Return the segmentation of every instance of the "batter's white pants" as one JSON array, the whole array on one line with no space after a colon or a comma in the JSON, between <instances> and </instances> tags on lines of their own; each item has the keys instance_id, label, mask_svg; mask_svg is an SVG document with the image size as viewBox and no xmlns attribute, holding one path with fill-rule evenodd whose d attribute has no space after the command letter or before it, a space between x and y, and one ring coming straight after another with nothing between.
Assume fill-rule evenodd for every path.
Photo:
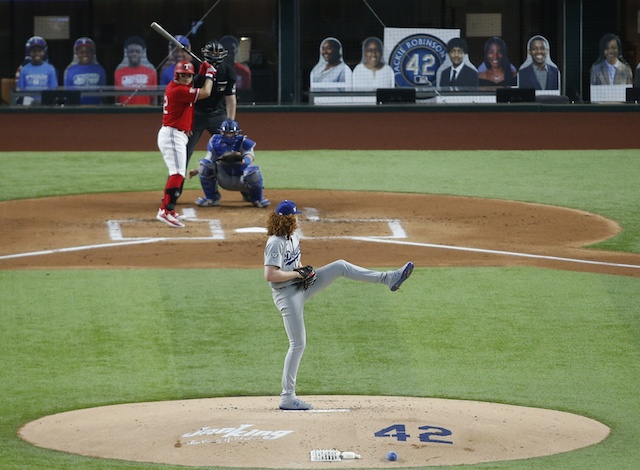
<instances>
[{"instance_id":1,"label":"batter's white pants","mask_svg":"<svg viewBox=\"0 0 640 470\"><path fill-rule=\"evenodd\" d=\"M383 283L388 285L394 271L384 272L374 271L355 265L344 260L337 260L316 270L317 276L316 282L306 290L301 290L295 285L278 290L272 288L272 296L275 304L282 314L284 325L290 345L285 358L282 379L282 395L294 395L295 391L298 368L306 345L306 333L304 321L304 305L306 301L327 287L339 277L345 277L353 280L372 283Z\"/></svg>"},{"instance_id":2,"label":"batter's white pants","mask_svg":"<svg viewBox=\"0 0 640 470\"><path fill-rule=\"evenodd\" d=\"M161 152L168 169L169 175L179 174L184 177L186 175L187 159L187 151L188 137L186 133L175 128L164 126L159 130L157 138L157 144Z\"/></svg>"}]
</instances>

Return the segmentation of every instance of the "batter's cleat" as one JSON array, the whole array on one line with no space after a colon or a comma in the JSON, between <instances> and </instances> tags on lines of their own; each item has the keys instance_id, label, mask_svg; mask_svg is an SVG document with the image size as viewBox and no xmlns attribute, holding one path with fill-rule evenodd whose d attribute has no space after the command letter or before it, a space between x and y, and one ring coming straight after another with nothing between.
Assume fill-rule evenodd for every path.
<instances>
[{"instance_id":1,"label":"batter's cleat","mask_svg":"<svg viewBox=\"0 0 640 470\"><path fill-rule=\"evenodd\" d=\"M174 210L175 211L170 211L171 213L177 220L182 221L186 220L186 216L178 213Z\"/></svg>"},{"instance_id":2,"label":"batter's cleat","mask_svg":"<svg viewBox=\"0 0 640 470\"><path fill-rule=\"evenodd\" d=\"M214 200L203 197L199 197L195 202L198 206L203 207L210 207L219 206L220 204L220 200Z\"/></svg>"},{"instance_id":3,"label":"batter's cleat","mask_svg":"<svg viewBox=\"0 0 640 470\"><path fill-rule=\"evenodd\" d=\"M159 208L156 218L161 221L172 227L179 228L186 226L171 213L175 211L169 211L165 209Z\"/></svg>"},{"instance_id":4,"label":"batter's cleat","mask_svg":"<svg viewBox=\"0 0 640 470\"><path fill-rule=\"evenodd\" d=\"M399 289L403 282L407 280L413 271L414 265L412 262L409 262L400 269L394 273L394 278L397 277L394 281L390 286L390 291L395 291Z\"/></svg>"},{"instance_id":5,"label":"batter's cleat","mask_svg":"<svg viewBox=\"0 0 640 470\"><path fill-rule=\"evenodd\" d=\"M302 411L309 410L313 409L313 405L305 402L296 397L287 397L281 397L279 408L282 410L295 411Z\"/></svg>"},{"instance_id":6,"label":"batter's cleat","mask_svg":"<svg viewBox=\"0 0 640 470\"><path fill-rule=\"evenodd\" d=\"M260 208L264 208L268 206L269 206L270 202L271 201L265 198L264 199L257 201L251 201L254 206Z\"/></svg>"}]
</instances>

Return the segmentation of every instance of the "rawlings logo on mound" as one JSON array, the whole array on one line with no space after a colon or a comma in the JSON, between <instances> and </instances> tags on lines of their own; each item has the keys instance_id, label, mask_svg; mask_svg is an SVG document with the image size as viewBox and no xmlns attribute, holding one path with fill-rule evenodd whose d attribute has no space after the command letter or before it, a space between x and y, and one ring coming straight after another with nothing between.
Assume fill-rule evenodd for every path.
<instances>
[{"instance_id":1,"label":"rawlings logo on mound","mask_svg":"<svg viewBox=\"0 0 640 470\"><path fill-rule=\"evenodd\" d=\"M236 428L216 428L209 426L204 427L196 431L183 434L181 438L190 438L202 436L219 436L215 439L211 438L198 440L192 440L184 442L185 445L194 445L214 443L225 443L243 440L256 440L260 439L269 440L275 440L294 432L293 430L282 430L272 431L255 429L246 430L254 424L243 424Z\"/></svg>"}]
</instances>

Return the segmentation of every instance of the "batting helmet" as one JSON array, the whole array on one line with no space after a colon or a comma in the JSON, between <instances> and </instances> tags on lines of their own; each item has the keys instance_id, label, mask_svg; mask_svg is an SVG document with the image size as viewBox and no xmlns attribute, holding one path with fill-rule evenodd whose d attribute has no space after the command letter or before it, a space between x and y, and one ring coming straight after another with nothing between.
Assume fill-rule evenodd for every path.
<instances>
[{"instance_id":1,"label":"batting helmet","mask_svg":"<svg viewBox=\"0 0 640 470\"><path fill-rule=\"evenodd\" d=\"M178 78L178 74L186 74L195 75L195 71L194 67L192 63L188 61L181 61L176 64L176 65L174 69L174 78L176 79Z\"/></svg>"},{"instance_id":2,"label":"batting helmet","mask_svg":"<svg viewBox=\"0 0 640 470\"><path fill-rule=\"evenodd\" d=\"M217 41L211 40L205 44L201 51L206 61L212 64L216 65L220 63L227 57L228 53L224 46Z\"/></svg>"}]
</instances>

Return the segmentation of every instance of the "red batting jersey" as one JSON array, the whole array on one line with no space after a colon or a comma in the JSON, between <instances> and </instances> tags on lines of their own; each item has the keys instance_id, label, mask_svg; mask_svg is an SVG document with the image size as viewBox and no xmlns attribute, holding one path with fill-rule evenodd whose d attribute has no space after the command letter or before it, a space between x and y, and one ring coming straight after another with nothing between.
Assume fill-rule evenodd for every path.
<instances>
[{"instance_id":1,"label":"red batting jersey","mask_svg":"<svg viewBox=\"0 0 640 470\"><path fill-rule=\"evenodd\" d=\"M172 80L167 86L164 94L163 113L163 126L173 127L183 131L192 131L194 110L193 106L199 95L200 89L186 85L182 85Z\"/></svg>"}]
</instances>

